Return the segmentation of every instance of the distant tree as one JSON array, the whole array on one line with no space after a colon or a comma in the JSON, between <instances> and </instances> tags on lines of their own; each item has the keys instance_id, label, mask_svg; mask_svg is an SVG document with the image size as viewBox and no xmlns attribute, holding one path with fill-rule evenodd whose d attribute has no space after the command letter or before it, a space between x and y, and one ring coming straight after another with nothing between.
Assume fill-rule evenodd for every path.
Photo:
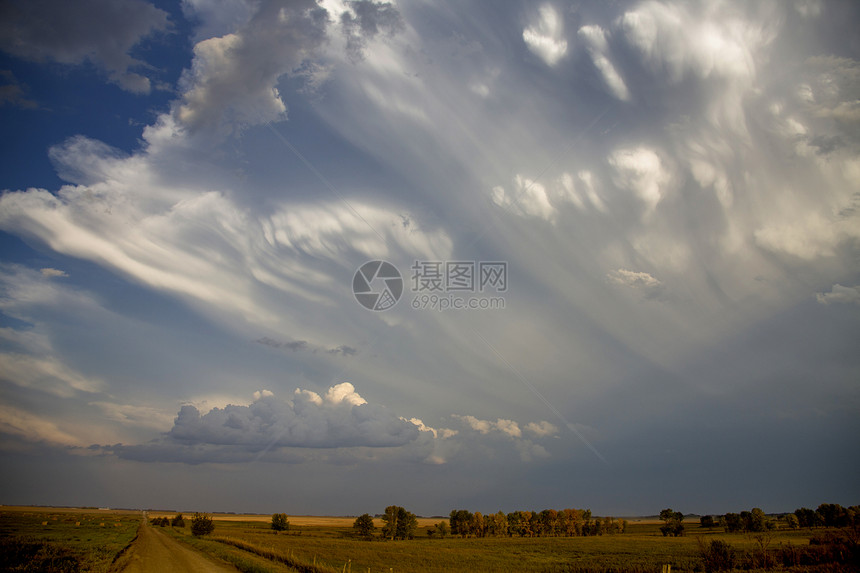
<instances>
[{"instance_id":1,"label":"distant tree","mask_svg":"<svg viewBox=\"0 0 860 573\"><path fill-rule=\"evenodd\" d=\"M460 535L461 537L465 537L471 534L472 523L473 519L473 514L466 510L452 510L449 516L450 529L452 535Z\"/></svg>"},{"instance_id":2,"label":"distant tree","mask_svg":"<svg viewBox=\"0 0 860 573\"><path fill-rule=\"evenodd\" d=\"M585 509L587 510L581 510L580 514L582 519L581 532L583 536L591 535L593 534L592 519L592 514L591 510Z\"/></svg>"},{"instance_id":3,"label":"distant tree","mask_svg":"<svg viewBox=\"0 0 860 573\"><path fill-rule=\"evenodd\" d=\"M289 522L288 517L285 513L274 513L271 518L271 528L276 531L285 531L289 530L290 526Z\"/></svg>"},{"instance_id":4,"label":"distant tree","mask_svg":"<svg viewBox=\"0 0 860 573\"><path fill-rule=\"evenodd\" d=\"M789 529L794 530L799 529L799 520L795 514L787 514L785 517L786 524Z\"/></svg>"},{"instance_id":5,"label":"distant tree","mask_svg":"<svg viewBox=\"0 0 860 573\"><path fill-rule=\"evenodd\" d=\"M706 528L710 528L715 527L716 523L713 516L709 515L704 515L700 517L700 527Z\"/></svg>"},{"instance_id":6,"label":"distant tree","mask_svg":"<svg viewBox=\"0 0 860 573\"><path fill-rule=\"evenodd\" d=\"M746 531L753 532L762 532L767 530L769 520L763 510L759 508L754 508L748 513L745 524L746 526Z\"/></svg>"},{"instance_id":7,"label":"distant tree","mask_svg":"<svg viewBox=\"0 0 860 573\"><path fill-rule=\"evenodd\" d=\"M811 528L817 525L817 514L815 510L803 507L796 509L794 513L798 520L800 528Z\"/></svg>"},{"instance_id":8,"label":"distant tree","mask_svg":"<svg viewBox=\"0 0 860 573\"><path fill-rule=\"evenodd\" d=\"M385 511L382 518L384 525L382 531L383 537L393 539L411 539L414 535L417 525L417 517L400 506L388 506Z\"/></svg>"},{"instance_id":9,"label":"distant tree","mask_svg":"<svg viewBox=\"0 0 860 573\"><path fill-rule=\"evenodd\" d=\"M819 517L819 521L826 527L846 527L849 523L849 516L845 508L838 504L826 503L820 505L816 512Z\"/></svg>"},{"instance_id":10,"label":"distant tree","mask_svg":"<svg viewBox=\"0 0 860 573\"><path fill-rule=\"evenodd\" d=\"M682 523L684 517L683 513L674 511L670 507L661 511L659 515L664 524L660 528L661 533L665 536L682 536L684 533L684 526Z\"/></svg>"},{"instance_id":11,"label":"distant tree","mask_svg":"<svg viewBox=\"0 0 860 573\"><path fill-rule=\"evenodd\" d=\"M726 532L732 532L741 531L743 528L743 523L740 515L736 513L726 513L723 517L723 522Z\"/></svg>"},{"instance_id":12,"label":"distant tree","mask_svg":"<svg viewBox=\"0 0 860 573\"><path fill-rule=\"evenodd\" d=\"M489 516L490 522L490 531L492 535L499 536L508 536L508 523L506 515L501 510L495 514Z\"/></svg>"},{"instance_id":13,"label":"distant tree","mask_svg":"<svg viewBox=\"0 0 860 573\"><path fill-rule=\"evenodd\" d=\"M214 525L213 521L209 515L204 513L204 515L198 512L194 514L191 520L191 531L194 536L201 536L209 534L214 530Z\"/></svg>"},{"instance_id":14,"label":"distant tree","mask_svg":"<svg viewBox=\"0 0 860 573\"><path fill-rule=\"evenodd\" d=\"M435 529L440 538L444 538L448 535L449 531L448 523L444 521L441 521L435 525Z\"/></svg>"},{"instance_id":15,"label":"distant tree","mask_svg":"<svg viewBox=\"0 0 860 573\"><path fill-rule=\"evenodd\" d=\"M485 517L480 512L476 512L473 514L472 525L472 530L473 534L477 537L484 537L486 532L486 527L487 525Z\"/></svg>"},{"instance_id":16,"label":"distant tree","mask_svg":"<svg viewBox=\"0 0 860 573\"><path fill-rule=\"evenodd\" d=\"M412 539L418 526L417 516L400 507L396 532L396 537L400 539Z\"/></svg>"},{"instance_id":17,"label":"distant tree","mask_svg":"<svg viewBox=\"0 0 860 573\"><path fill-rule=\"evenodd\" d=\"M366 513L356 518L353 524L353 528L363 537L369 538L373 536L373 532L376 528L372 517Z\"/></svg>"},{"instance_id":18,"label":"distant tree","mask_svg":"<svg viewBox=\"0 0 860 573\"><path fill-rule=\"evenodd\" d=\"M173 527L177 527L184 528L185 526L185 522L182 514L180 513L179 513L171 519L171 526Z\"/></svg>"},{"instance_id":19,"label":"distant tree","mask_svg":"<svg viewBox=\"0 0 860 573\"><path fill-rule=\"evenodd\" d=\"M398 517L400 506L387 506L382 518L384 524L382 531L383 537L394 540L396 536Z\"/></svg>"}]
</instances>

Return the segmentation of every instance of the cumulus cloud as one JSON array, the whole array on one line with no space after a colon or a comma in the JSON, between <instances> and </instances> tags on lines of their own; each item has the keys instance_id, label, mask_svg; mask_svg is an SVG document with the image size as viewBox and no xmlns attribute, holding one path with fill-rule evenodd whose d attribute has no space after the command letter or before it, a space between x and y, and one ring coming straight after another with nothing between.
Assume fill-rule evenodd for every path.
<instances>
[{"instance_id":1,"label":"cumulus cloud","mask_svg":"<svg viewBox=\"0 0 860 573\"><path fill-rule=\"evenodd\" d=\"M839 284L834 284L830 292L816 294L817 301L822 304L860 304L860 286L846 287Z\"/></svg>"},{"instance_id":2,"label":"cumulus cloud","mask_svg":"<svg viewBox=\"0 0 860 573\"><path fill-rule=\"evenodd\" d=\"M595 66L601 74L611 95L622 101L629 101L631 96L626 84L609 58L608 53L609 49L605 30L595 24L579 28L577 34L584 41L587 50Z\"/></svg>"},{"instance_id":3,"label":"cumulus cloud","mask_svg":"<svg viewBox=\"0 0 860 573\"><path fill-rule=\"evenodd\" d=\"M148 93L151 87L149 78L131 69L149 68L146 64L130 55L132 48L145 38L155 33L167 30L169 25L167 13L142 0L82 0L75 2L56 2L49 0L12 0L0 6L0 49L15 56L36 62L53 61L65 64L78 65L88 61L107 73L109 80L127 91L135 93Z\"/></svg>"},{"instance_id":4,"label":"cumulus cloud","mask_svg":"<svg viewBox=\"0 0 860 573\"><path fill-rule=\"evenodd\" d=\"M260 393L250 405L229 405L202 413L196 407L189 405L183 406L176 417L173 427L158 444L164 446L171 444L182 445L205 445L247 448L258 451L274 447L320 448L359 447L391 447L402 446L417 439L419 430L415 425L396 416L381 406L367 403L348 382L330 387L324 397L310 390L297 389L292 400L279 399L271 393Z\"/></svg>"},{"instance_id":5,"label":"cumulus cloud","mask_svg":"<svg viewBox=\"0 0 860 573\"><path fill-rule=\"evenodd\" d=\"M525 431L537 437L543 437L556 435L559 431L557 427L548 421L542 421L538 422L530 422L524 427Z\"/></svg>"},{"instance_id":6,"label":"cumulus cloud","mask_svg":"<svg viewBox=\"0 0 860 573\"><path fill-rule=\"evenodd\" d=\"M563 21L561 16L551 4L544 4L539 9L538 20L523 30L522 37L529 50L540 58L549 66L555 66L567 52L567 42L564 36Z\"/></svg>"},{"instance_id":7,"label":"cumulus cloud","mask_svg":"<svg viewBox=\"0 0 860 573\"><path fill-rule=\"evenodd\" d=\"M238 128L285 119L287 109L277 88L278 79L285 74L298 69L325 40L328 14L312 0L304 0L287 4L273 1L262 2L250 20L235 32L203 40L195 45L191 69L184 73L180 83L183 94L175 112L179 122L193 132L207 128L229 133Z\"/></svg>"},{"instance_id":8,"label":"cumulus cloud","mask_svg":"<svg viewBox=\"0 0 860 573\"><path fill-rule=\"evenodd\" d=\"M523 430L517 422L507 419L499 418L494 421L480 419L470 415L455 415L454 418L458 419L463 425L477 435L485 436L489 439L502 439L502 443L495 447L503 448L505 443L513 446L520 460L524 462L529 462L550 457L549 453L544 446L524 437ZM552 424L545 421L528 423L524 428L526 432L530 434L536 439L546 438L557 433L558 429ZM468 435L463 437L468 440Z\"/></svg>"}]
</instances>

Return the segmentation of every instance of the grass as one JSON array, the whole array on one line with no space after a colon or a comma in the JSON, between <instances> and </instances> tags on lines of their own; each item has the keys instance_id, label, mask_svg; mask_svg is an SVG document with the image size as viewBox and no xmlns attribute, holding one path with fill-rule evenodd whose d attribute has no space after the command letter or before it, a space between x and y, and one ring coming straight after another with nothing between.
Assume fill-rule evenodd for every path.
<instances>
[{"instance_id":1,"label":"grass","mask_svg":"<svg viewBox=\"0 0 860 573\"><path fill-rule=\"evenodd\" d=\"M726 540L741 556L754 554L760 545L752 535L732 534L690 526L686 537L666 538L659 533L657 524L631 524L627 533L621 535L569 538L426 538L426 530L420 530L416 539L407 541L367 541L355 538L350 527L343 525L293 527L289 532L275 533L263 521L216 521L215 533L208 539L196 541L240 555L255 555L275 564L288 566L291 570L311 573L354 572L412 572L431 573L455 571L466 572L508 573L519 572L554 573L660 572L662 564L672 564L672 572L703 571L697 537ZM785 531L774 533L770 546L771 550L792 546L809 547L810 531Z\"/></svg>"},{"instance_id":2,"label":"grass","mask_svg":"<svg viewBox=\"0 0 860 573\"><path fill-rule=\"evenodd\" d=\"M62 511L58 512L34 510L20 511L4 509L0 513L0 570L8 571L81 572L107 573L116 557L135 537L140 521L139 514L112 512L91 513Z\"/></svg>"},{"instance_id":3,"label":"grass","mask_svg":"<svg viewBox=\"0 0 860 573\"><path fill-rule=\"evenodd\" d=\"M825 543L810 544L810 539L825 533L821 530L780 530L768 535L766 552L762 552L763 540L748 534L728 534L719 529L703 529L689 523L686 537L670 538L661 536L658 523L631 523L624 534L592 537L498 538L430 538L425 534L433 520L423 521L415 539L406 541L363 540L354 536L349 518L290 518L291 530L276 534L262 517L220 519L215 515L215 533L199 539L190 535L190 527L161 530L193 548L232 564L245 573L334 573L395 572L438 573L451 571L493 573L657 573L668 563L673 573L704 572L700 544L722 539L736 552L735 566L746 571L763 571L762 563L776 570L795 573L844 573L855 569L858 563L830 563L834 555L857 550ZM0 557L37 564L29 569L0 566L0 570L75 571L108 572L116 556L133 539L140 519L139 514L61 513L3 510L0 515Z\"/></svg>"}]
</instances>

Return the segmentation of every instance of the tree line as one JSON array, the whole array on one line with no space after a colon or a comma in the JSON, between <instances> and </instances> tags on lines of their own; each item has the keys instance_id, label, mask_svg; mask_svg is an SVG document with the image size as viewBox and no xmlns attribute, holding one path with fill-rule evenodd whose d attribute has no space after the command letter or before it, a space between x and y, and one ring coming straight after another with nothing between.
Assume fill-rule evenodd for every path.
<instances>
[{"instance_id":1,"label":"tree line","mask_svg":"<svg viewBox=\"0 0 860 573\"><path fill-rule=\"evenodd\" d=\"M575 509L531 511L516 511L506 514L501 511L486 516L481 513L460 509L451 511L448 521L440 521L427 531L428 536L444 538L449 535L464 537L517 536L523 537L584 536L623 533L627 526L627 520L593 516L591 510ZM417 517L400 506L389 506L381 516L383 522L382 537L386 539L413 539L417 526ZM376 529L371 515L364 514L355 519L353 527L361 537L372 538Z\"/></svg>"},{"instance_id":2,"label":"tree line","mask_svg":"<svg viewBox=\"0 0 860 573\"><path fill-rule=\"evenodd\" d=\"M793 513L786 514L781 517L787 528L791 529L821 527L833 527L837 528L860 527L860 506L854 506L844 507L839 504L825 503L820 505L815 510L804 507L796 509ZM726 532L763 532L777 528L777 522L765 514L761 508L753 508L749 511L742 511L738 513L727 513L721 516L704 515L700 519L700 525L707 528L720 526L724 528Z\"/></svg>"},{"instance_id":3,"label":"tree line","mask_svg":"<svg viewBox=\"0 0 860 573\"><path fill-rule=\"evenodd\" d=\"M627 526L627 521L608 517L595 517L589 509L545 509L541 511L527 511L519 510L506 514L502 511L484 516L479 512L472 513L467 510L453 510L449 516L450 534L465 537L509 536L530 537L571 537L623 533Z\"/></svg>"}]
</instances>

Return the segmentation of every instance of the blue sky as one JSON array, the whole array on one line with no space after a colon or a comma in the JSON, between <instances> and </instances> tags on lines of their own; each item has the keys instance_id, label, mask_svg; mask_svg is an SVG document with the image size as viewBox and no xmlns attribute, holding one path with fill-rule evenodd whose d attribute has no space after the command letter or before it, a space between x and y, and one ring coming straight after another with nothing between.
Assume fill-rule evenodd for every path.
<instances>
[{"instance_id":1,"label":"blue sky","mask_svg":"<svg viewBox=\"0 0 860 573\"><path fill-rule=\"evenodd\" d=\"M329 514L374 513L393 503L430 516L461 507L482 511L587 507L600 514L652 514L668 506L687 512L722 513L758 506L774 512L825 502L857 504L860 310L860 13L852 2L430 2L186 0L177 4L139 0L88 0L76 3L7 1L0 10L0 110L5 136L0 157L0 439L2 502ZM419 290L413 282L416 263L505 263L506 288ZM397 267L405 287L395 307L372 312L351 291L356 270L377 259ZM439 310L432 296L488 308Z\"/></svg>"}]
</instances>

